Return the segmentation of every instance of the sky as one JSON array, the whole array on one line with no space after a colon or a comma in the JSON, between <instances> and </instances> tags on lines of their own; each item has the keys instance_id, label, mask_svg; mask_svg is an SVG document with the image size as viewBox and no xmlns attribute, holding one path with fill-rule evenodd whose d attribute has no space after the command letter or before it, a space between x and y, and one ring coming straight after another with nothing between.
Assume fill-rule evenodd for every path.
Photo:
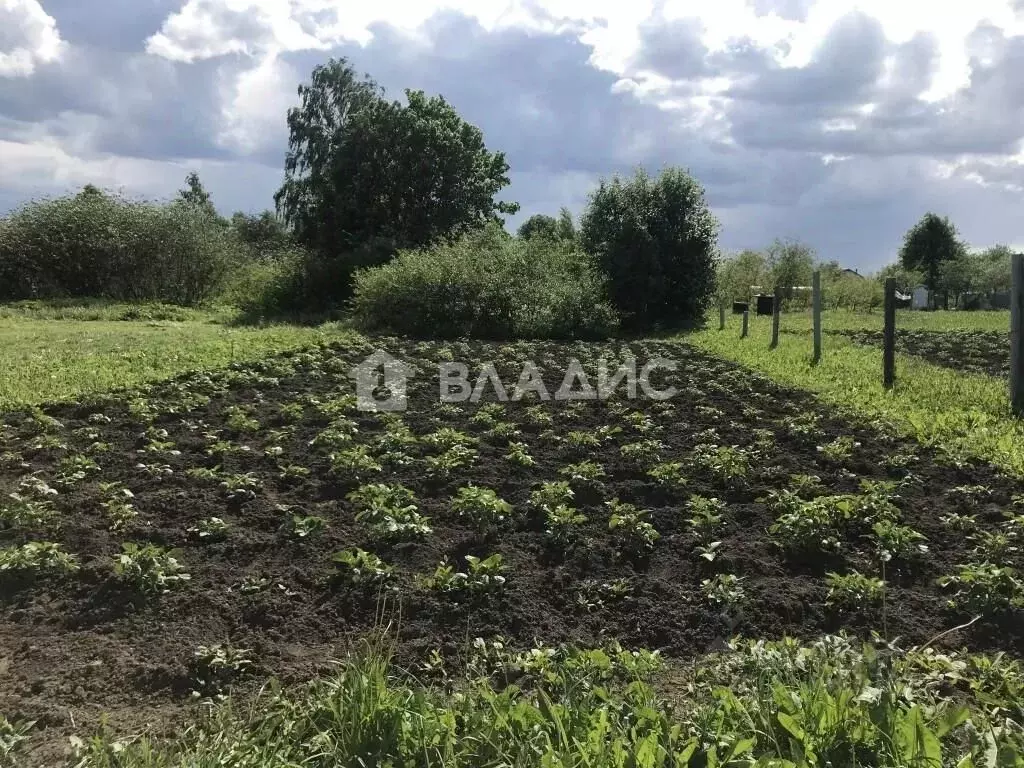
<instances>
[{"instance_id":1,"label":"sky","mask_svg":"<svg viewBox=\"0 0 1024 768\"><path fill-rule=\"evenodd\" d=\"M506 153L512 182L500 196L522 205L510 228L534 213L556 214L562 205L579 214L599 180L644 166L652 175L668 164L688 168L702 184L721 226L720 246L727 251L766 247L776 238L797 238L813 247L820 258L869 272L895 259L903 234L927 211L949 216L972 247L1024 243L1024 0L975 0L944 3L904 0L373 0L0 0L0 214L32 198L74 192L88 182L136 197L167 199L197 170L221 213L269 209L283 175L287 109L298 104L297 88L319 63L342 56L400 100L406 87L444 96L464 118L482 129L488 148Z\"/></svg>"}]
</instances>

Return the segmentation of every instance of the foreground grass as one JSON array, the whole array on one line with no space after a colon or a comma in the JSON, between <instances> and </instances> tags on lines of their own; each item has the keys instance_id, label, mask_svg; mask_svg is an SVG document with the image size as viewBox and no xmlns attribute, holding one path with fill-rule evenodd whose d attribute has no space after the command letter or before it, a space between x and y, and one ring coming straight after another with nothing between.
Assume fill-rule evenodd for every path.
<instances>
[{"instance_id":1,"label":"foreground grass","mask_svg":"<svg viewBox=\"0 0 1024 768\"><path fill-rule=\"evenodd\" d=\"M344 327L334 324L311 327L281 325L264 327L228 327L199 314L187 321L39 320L12 311L0 320L0 411L56 400L72 400L88 394L144 384L193 369L208 368L251 359L349 333ZM118 311L105 307L94 310L103 313ZM74 314L89 310L79 307Z\"/></svg>"},{"instance_id":2,"label":"foreground grass","mask_svg":"<svg viewBox=\"0 0 1024 768\"><path fill-rule=\"evenodd\" d=\"M749 338L740 340L740 318L728 317L726 331L718 331L717 321L707 330L688 335L686 340L709 352L739 363L779 382L817 393L823 400L885 424L928 445L936 446L956 460L980 459L994 463L1016 476L1024 477L1024 422L1011 416L1007 382L983 375L964 373L926 363L914 357L896 354L897 378L895 389L886 392L881 383L881 350L855 344L842 337L826 336L823 342L823 359L817 367L811 364L811 337L781 333L778 349L769 350L771 322L769 317L751 318ZM782 327L792 327L795 318L784 315Z\"/></svg>"},{"instance_id":3,"label":"foreground grass","mask_svg":"<svg viewBox=\"0 0 1024 768\"><path fill-rule=\"evenodd\" d=\"M789 766L990 767L1024 765L1024 671L1019 663L999 656L944 655L921 649L904 652L888 644L862 644L831 636L805 648L792 641L736 643L692 669L665 665L656 653L626 651L614 644L602 649L539 648L523 653L510 652L500 643L477 640L465 672L449 677L436 659L430 671L435 683L431 688L392 667L387 650L378 646L340 666L337 675L289 693L272 685L246 707L225 703L173 740L122 739L105 730L89 739L77 739L77 768L138 768L400 766L653 768L657 766ZM31 727L5 722L11 758Z\"/></svg>"},{"instance_id":4,"label":"foreground grass","mask_svg":"<svg viewBox=\"0 0 1024 768\"><path fill-rule=\"evenodd\" d=\"M1009 333L1010 319L1008 310L976 311L940 311L928 312L900 309L897 313L896 324L899 329L941 332L962 331L988 331ZM829 330L884 330L884 316L880 309L873 312L855 312L844 309L823 311L823 328ZM812 321L810 310L788 313L783 316L783 328L811 333ZM712 321L717 329L717 314Z\"/></svg>"}]
</instances>

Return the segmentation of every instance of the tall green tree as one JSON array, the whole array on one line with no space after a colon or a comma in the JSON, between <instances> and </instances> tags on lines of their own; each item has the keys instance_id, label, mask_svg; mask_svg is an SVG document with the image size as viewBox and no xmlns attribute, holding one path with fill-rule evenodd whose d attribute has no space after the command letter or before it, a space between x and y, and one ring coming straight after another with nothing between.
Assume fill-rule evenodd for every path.
<instances>
[{"instance_id":1,"label":"tall green tree","mask_svg":"<svg viewBox=\"0 0 1024 768\"><path fill-rule=\"evenodd\" d=\"M996 245L974 256L977 262L977 289L986 292L1006 291L1011 289L1011 265L1013 252L1007 245Z\"/></svg>"},{"instance_id":2,"label":"tall green tree","mask_svg":"<svg viewBox=\"0 0 1024 768\"><path fill-rule=\"evenodd\" d=\"M218 217L216 209L212 202L211 197L203 185L196 171L191 171L186 178L186 187L178 192L178 200L186 204L194 207L207 213L213 217Z\"/></svg>"},{"instance_id":3,"label":"tall green tree","mask_svg":"<svg viewBox=\"0 0 1024 768\"><path fill-rule=\"evenodd\" d=\"M551 216L544 214L536 214L529 217L517 230L517 236L522 239L530 239L536 237L544 237L553 240L558 239L558 220Z\"/></svg>"},{"instance_id":4,"label":"tall green tree","mask_svg":"<svg viewBox=\"0 0 1024 768\"><path fill-rule=\"evenodd\" d=\"M240 242L246 246L252 255L261 258L272 254L286 247L290 241L290 236L282 220L272 211L266 210L258 215L252 215L239 211L233 214L231 221L231 228Z\"/></svg>"},{"instance_id":5,"label":"tall green tree","mask_svg":"<svg viewBox=\"0 0 1024 768\"><path fill-rule=\"evenodd\" d=\"M941 290L942 263L959 258L966 254L966 249L949 217L940 217L930 211L904 235L904 241L899 254L900 262L905 269L917 271L923 274L925 285L931 290Z\"/></svg>"},{"instance_id":6,"label":"tall green tree","mask_svg":"<svg viewBox=\"0 0 1024 768\"><path fill-rule=\"evenodd\" d=\"M769 270L765 257L761 252L748 249L720 261L718 268L718 289L721 301L725 303L736 301L750 301L753 286L766 286L770 283Z\"/></svg>"},{"instance_id":7,"label":"tall green tree","mask_svg":"<svg viewBox=\"0 0 1024 768\"><path fill-rule=\"evenodd\" d=\"M797 286L807 286L811 283L815 260L815 252L810 246L795 240L786 240L776 239L767 250L766 256L773 286L779 286L787 290Z\"/></svg>"},{"instance_id":8,"label":"tall green tree","mask_svg":"<svg viewBox=\"0 0 1024 768\"><path fill-rule=\"evenodd\" d=\"M563 206L560 210L556 226L556 233L559 240L576 243L578 240L578 234L574 218L572 213L567 207Z\"/></svg>"},{"instance_id":9,"label":"tall green tree","mask_svg":"<svg viewBox=\"0 0 1024 768\"><path fill-rule=\"evenodd\" d=\"M490 220L500 221L499 213L514 213L519 206L494 199L509 182L508 165L502 153L487 151L481 131L463 120L442 97L428 97L420 91L405 91L407 104L386 100L381 88L367 76L360 79L344 57L314 68L310 83L299 86L300 105L288 111L289 140L284 183L275 196L276 207L299 241L327 260L348 259L354 267L384 262L400 248L416 248L455 237Z\"/></svg>"},{"instance_id":10,"label":"tall green tree","mask_svg":"<svg viewBox=\"0 0 1024 768\"><path fill-rule=\"evenodd\" d=\"M718 223L708 207L702 186L685 170L670 167L653 179L640 169L628 181L615 176L610 182L603 180L590 199L581 221L580 242L586 251L596 257L610 280L609 288L612 299L622 316L624 328L633 331L685 327L699 324L714 295L716 281L715 264Z\"/></svg>"},{"instance_id":11,"label":"tall green tree","mask_svg":"<svg viewBox=\"0 0 1024 768\"><path fill-rule=\"evenodd\" d=\"M578 235L573 215L569 209L563 206L557 218L544 214L536 214L529 217L517 230L517 236L522 239L528 239L540 236L550 240L566 242L576 242Z\"/></svg>"}]
</instances>

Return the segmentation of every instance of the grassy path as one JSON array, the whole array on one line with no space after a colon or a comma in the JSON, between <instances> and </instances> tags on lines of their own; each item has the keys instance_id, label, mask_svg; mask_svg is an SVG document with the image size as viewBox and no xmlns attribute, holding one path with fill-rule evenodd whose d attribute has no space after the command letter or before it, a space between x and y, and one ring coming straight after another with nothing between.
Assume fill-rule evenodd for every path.
<instances>
[{"instance_id":1,"label":"grassy path","mask_svg":"<svg viewBox=\"0 0 1024 768\"><path fill-rule=\"evenodd\" d=\"M716 321L711 329L688 335L686 339L698 347L751 368L779 382L816 393L824 401L886 423L924 443L940 447L954 458L978 458L992 462L1015 475L1024 477L1024 423L1011 417L1006 382L980 374L969 374L940 367L897 353L897 384L891 392L881 386L881 352L836 336L825 336L823 361L812 367L810 336L781 334L778 349L769 351L770 317L751 317L750 337L741 341L739 316L729 316L726 331L718 331ZM783 317L783 327L797 327L803 318Z\"/></svg>"}]
</instances>

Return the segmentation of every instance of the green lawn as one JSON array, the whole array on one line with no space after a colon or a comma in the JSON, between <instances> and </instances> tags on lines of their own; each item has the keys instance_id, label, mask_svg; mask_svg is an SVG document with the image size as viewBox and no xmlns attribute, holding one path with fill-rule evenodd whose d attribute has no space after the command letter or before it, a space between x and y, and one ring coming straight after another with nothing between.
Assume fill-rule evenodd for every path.
<instances>
[{"instance_id":1,"label":"green lawn","mask_svg":"<svg viewBox=\"0 0 1024 768\"><path fill-rule=\"evenodd\" d=\"M996 331L1009 333L1010 321L1008 310L964 312L960 311L942 311L928 312L900 309L897 313L897 328L909 330L934 331ZM883 330L883 312L879 310L872 312L856 312L840 309L823 311L822 325L824 330ZM811 331L811 312L807 310L787 313L782 316L782 328ZM718 319L716 315L711 321L714 327L718 328ZM739 315L731 320L739 323ZM769 320L762 317L761 322ZM758 319L752 315L752 320Z\"/></svg>"},{"instance_id":2,"label":"green lawn","mask_svg":"<svg viewBox=\"0 0 1024 768\"><path fill-rule=\"evenodd\" d=\"M338 323L312 327L278 325L263 327L233 327L222 323L225 313L205 313L193 310L181 310L184 321L94 319L119 317L126 309L125 305L58 307L46 305L33 310L21 305L0 308L0 410L57 400L74 399L86 394L136 385L172 376L187 370L214 367L344 335L350 332ZM76 319L49 319L63 314Z\"/></svg>"},{"instance_id":3,"label":"green lawn","mask_svg":"<svg viewBox=\"0 0 1024 768\"><path fill-rule=\"evenodd\" d=\"M814 392L825 401L888 424L926 444L936 445L954 456L986 459L1024 478L1024 422L1011 416L1007 382L983 375L965 373L929 364L919 359L896 353L897 383L891 392L881 386L881 350L855 344L843 337L825 335L823 343L823 361L817 366L811 365L811 336L781 333L778 349L769 350L771 323L770 317L750 317L750 337L740 340L741 317L729 315L725 332L718 330L717 317L707 330L688 335L686 339L699 347L767 375L778 382ZM934 327L949 325L957 313L927 313ZM804 320L787 314L782 319L782 328L792 328ZM980 317L980 313L961 313L967 317ZM827 318L824 327L835 327ZM900 321L915 312L901 314Z\"/></svg>"}]
</instances>

